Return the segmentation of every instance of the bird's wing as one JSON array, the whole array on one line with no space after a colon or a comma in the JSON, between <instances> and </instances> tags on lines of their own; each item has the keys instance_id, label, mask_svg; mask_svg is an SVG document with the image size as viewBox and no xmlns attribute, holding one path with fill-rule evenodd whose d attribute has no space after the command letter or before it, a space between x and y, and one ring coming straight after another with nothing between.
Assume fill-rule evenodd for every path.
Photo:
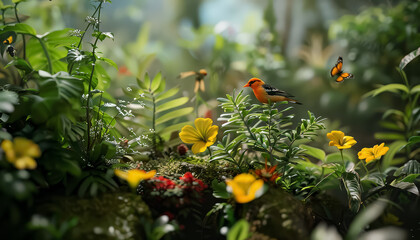
<instances>
[{"instance_id":1,"label":"bird's wing","mask_svg":"<svg viewBox=\"0 0 420 240\"><path fill-rule=\"evenodd\" d=\"M198 74L194 71L190 71L186 72L181 72L178 76L178 78L182 79L187 77L192 76L196 74Z\"/></svg>"},{"instance_id":2,"label":"bird's wing","mask_svg":"<svg viewBox=\"0 0 420 240\"><path fill-rule=\"evenodd\" d=\"M284 91L280 90L277 89L267 84L263 84L262 87L264 88L268 95L274 95L288 97L294 97L294 96Z\"/></svg>"}]
</instances>

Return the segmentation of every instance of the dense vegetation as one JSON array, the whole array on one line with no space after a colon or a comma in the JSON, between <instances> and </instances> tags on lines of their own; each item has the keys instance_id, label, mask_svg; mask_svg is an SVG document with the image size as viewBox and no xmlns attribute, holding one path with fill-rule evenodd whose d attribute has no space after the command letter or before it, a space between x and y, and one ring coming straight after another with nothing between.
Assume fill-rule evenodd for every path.
<instances>
[{"instance_id":1,"label":"dense vegetation","mask_svg":"<svg viewBox=\"0 0 420 240\"><path fill-rule=\"evenodd\" d=\"M418 75L419 33L420 2L402 1L398 4L370 6L356 15L344 15L324 30L308 30L309 43L300 47L295 59L287 54L287 33L276 29L278 19L275 1L267 1L261 27L248 42L235 40L228 30L215 31L209 25L192 24L188 37L176 39L177 49L193 56L180 70L180 62L175 56L168 65L159 54L149 52L151 26L146 23L141 26L138 36L122 47L117 44L118 39L125 37L109 32L104 21L115 3L108 0L88 2L91 10L81 28L60 26L51 22L68 7L86 4L75 0L64 3L52 1L14 0L0 2L1 16L0 37L2 57L0 63L0 228L7 239L324 239L373 239L374 234L388 235L396 239L417 239L420 235L419 177L420 173L420 79ZM277 87L291 89L303 105L295 105L286 101L264 104L257 101L252 92L242 89L249 76L259 77ZM343 69L355 76L338 83L329 76L340 55L344 57ZM30 10L34 5L41 4L39 11ZM274 79L290 79L283 83Z\"/></svg>"}]
</instances>

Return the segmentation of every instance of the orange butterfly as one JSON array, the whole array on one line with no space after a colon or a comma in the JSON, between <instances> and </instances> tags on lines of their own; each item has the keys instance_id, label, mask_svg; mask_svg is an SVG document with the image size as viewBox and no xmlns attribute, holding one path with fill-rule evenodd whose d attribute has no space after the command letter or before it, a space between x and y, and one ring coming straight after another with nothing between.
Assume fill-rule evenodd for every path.
<instances>
[{"instance_id":1,"label":"orange butterfly","mask_svg":"<svg viewBox=\"0 0 420 240\"><path fill-rule=\"evenodd\" d=\"M339 56L337 62L333 68L331 69L330 73L331 77L338 75L336 82L341 82L345 79L348 79L353 78L353 74L345 72L342 71L343 60L341 56Z\"/></svg>"}]
</instances>

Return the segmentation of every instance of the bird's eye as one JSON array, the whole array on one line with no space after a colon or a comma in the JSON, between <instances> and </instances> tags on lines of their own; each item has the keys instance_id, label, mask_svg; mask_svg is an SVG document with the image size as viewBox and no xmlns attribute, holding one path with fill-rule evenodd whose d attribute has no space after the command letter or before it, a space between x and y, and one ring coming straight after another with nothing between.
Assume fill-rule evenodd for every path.
<instances>
[{"instance_id":1,"label":"bird's eye","mask_svg":"<svg viewBox=\"0 0 420 240\"><path fill-rule=\"evenodd\" d=\"M251 85L256 82L254 81L252 81L248 84Z\"/></svg>"}]
</instances>

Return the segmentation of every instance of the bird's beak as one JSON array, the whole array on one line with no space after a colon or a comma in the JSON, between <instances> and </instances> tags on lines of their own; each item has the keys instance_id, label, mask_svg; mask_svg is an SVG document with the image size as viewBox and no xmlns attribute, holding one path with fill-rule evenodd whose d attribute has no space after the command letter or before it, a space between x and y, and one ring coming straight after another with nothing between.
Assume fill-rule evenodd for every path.
<instances>
[{"instance_id":1,"label":"bird's beak","mask_svg":"<svg viewBox=\"0 0 420 240\"><path fill-rule=\"evenodd\" d=\"M250 87L249 83L248 83L243 86L244 87Z\"/></svg>"}]
</instances>

